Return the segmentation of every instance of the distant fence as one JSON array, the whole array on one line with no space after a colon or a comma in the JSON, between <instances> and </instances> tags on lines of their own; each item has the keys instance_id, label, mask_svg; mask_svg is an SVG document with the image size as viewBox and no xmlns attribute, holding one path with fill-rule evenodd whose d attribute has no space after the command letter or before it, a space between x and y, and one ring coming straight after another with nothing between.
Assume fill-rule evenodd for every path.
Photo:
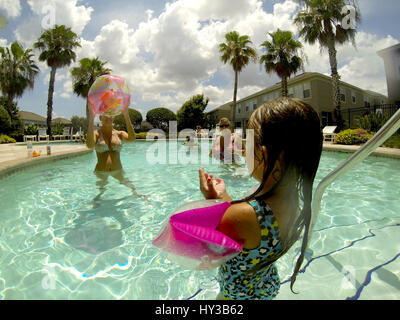
<instances>
[{"instance_id":1,"label":"distant fence","mask_svg":"<svg viewBox=\"0 0 400 320\"><path fill-rule=\"evenodd\" d=\"M366 115L368 115L371 113L379 114L390 117L394 115L400 107L400 105L392 104L386 104L384 105L378 105L359 108L342 109L341 111L342 117L345 122L345 126L349 128L356 128L359 124L359 119Z\"/></svg>"}]
</instances>

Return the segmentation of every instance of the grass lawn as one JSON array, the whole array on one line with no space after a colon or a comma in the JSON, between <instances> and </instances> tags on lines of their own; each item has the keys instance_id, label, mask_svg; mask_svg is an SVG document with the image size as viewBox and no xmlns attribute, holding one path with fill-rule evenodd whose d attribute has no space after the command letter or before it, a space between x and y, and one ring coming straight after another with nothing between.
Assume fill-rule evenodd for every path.
<instances>
[{"instance_id":1,"label":"grass lawn","mask_svg":"<svg viewBox=\"0 0 400 320\"><path fill-rule=\"evenodd\" d=\"M386 141L383 145L384 147L395 148L400 149L400 134L395 134Z\"/></svg>"}]
</instances>

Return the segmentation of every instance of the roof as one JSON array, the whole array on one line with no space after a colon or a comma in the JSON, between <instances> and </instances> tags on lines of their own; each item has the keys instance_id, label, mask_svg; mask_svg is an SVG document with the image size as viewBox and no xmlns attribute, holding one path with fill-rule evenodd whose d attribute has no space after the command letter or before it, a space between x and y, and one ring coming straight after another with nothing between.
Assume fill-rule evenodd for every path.
<instances>
[{"instance_id":1,"label":"roof","mask_svg":"<svg viewBox=\"0 0 400 320\"><path fill-rule=\"evenodd\" d=\"M388 98L384 95L370 90L364 90L365 92L373 96L376 96Z\"/></svg>"},{"instance_id":2,"label":"roof","mask_svg":"<svg viewBox=\"0 0 400 320\"><path fill-rule=\"evenodd\" d=\"M288 80L288 86L298 82L314 78L318 78L323 79L328 81L332 81L332 78L323 74L315 72L305 72L298 75ZM281 90L281 81L275 84L255 93L237 101L239 103L259 96L277 90ZM340 85L345 85L354 89L359 90L365 91L369 94L377 96L385 96L378 93L371 91L362 89L346 82L340 81ZM228 106L233 102L231 101L209 112L217 111L218 108L220 110L226 107L224 106Z\"/></svg>"},{"instance_id":3,"label":"roof","mask_svg":"<svg viewBox=\"0 0 400 320\"><path fill-rule=\"evenodd\" d=\"M32 112L23 111L19 111L19 115L21 119L21 120L25 120L42 122L46 122L47 120L48 119ZM59 117L52 120L52 124L60 123L61 124L71 124L73 123L69 120L64 118Z\"/></svg>"},{"instance_id":4,"label":"roof","mask_svg":"<svg viewBox=\"0 0 400 320\"><path fill-rule=\"evenodd\" d=\"M46 118L43 117L34 113L25 111L19 111L19 115L22 121L23 120L39 121L43 121L46 122Z\"/></svg>"},{"instance_id":5,"label":"roof","mask_svg":"<svg viewBox=\"0 0 400 320\"><path fill-rule=\"evenodd\" d=\"M205 113L211 113L219 110L220 111L229 111L231 110L231 106L232 102L229 102L212 110Z\"/></svg>"},{"instance_id":6,"label":"roof","mask_svg":"<svg viewBox=\"0 0 400 320\"><path fill-rule=\"evenodd\" d=\"M52 120L52 124L58 123L63 124L71 124L73 123L69 120L59 117L57 118L56 118Z\"/></svg>"}]
</instances>

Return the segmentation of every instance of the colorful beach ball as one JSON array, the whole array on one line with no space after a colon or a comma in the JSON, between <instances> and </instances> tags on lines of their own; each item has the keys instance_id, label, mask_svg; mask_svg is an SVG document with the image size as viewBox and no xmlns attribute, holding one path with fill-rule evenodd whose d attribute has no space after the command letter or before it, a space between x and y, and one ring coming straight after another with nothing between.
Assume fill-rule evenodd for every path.
<instances>
[{"instance_id":1,"label":"colorful beach ball","mask_svg":"<svg viewBox=\"0 0 400 320\"><path fill-rule=\"evenodd\" d=\"M95 115L99 114L109 116L115 116L126 110L130 104L130 92L125 80L119 76L113 75L102 75L95 80L89 91L88 96L89 104L92 108Z\"/></svg>"}]
</instances>

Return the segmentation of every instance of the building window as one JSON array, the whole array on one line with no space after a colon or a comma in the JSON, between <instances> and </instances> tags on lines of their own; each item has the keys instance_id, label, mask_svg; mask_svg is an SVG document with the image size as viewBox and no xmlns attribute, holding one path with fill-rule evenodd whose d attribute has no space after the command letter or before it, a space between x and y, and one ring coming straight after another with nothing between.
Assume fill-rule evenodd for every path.
<instances>
[{"instance_id":1,"label":"building window","mask_svg":"<svg viewBox=\"0 0 400 320\"><path fill-rule=\"evenodd\" d=\"M250 111L249 110L249 106L247 104L246 106L246 112Z\"/></svg>"},{"instance_id":2,"label":"building window","mask_svg":"<svg viewBox=\"0 0 400 320\"><path fill-rule=\"evenodd\" d=\"M346 92L344 88L340 87L340 101L342 102L346 102Z\"/></svg>"},{"instance_id":3,"label":"building window","mask_svg":"<svg viewBox=\"0 0 400 320\"><path fill-rule=\"evenodd\" d=\"M257 104L255 102L253 105L253 111L257 109Z\"/></svg>"},{"instance_id":4,"label":"building window","mask_svg":"<svg viewBox=\"0 0 400 320\"><path fill-rule=\"evenodd\" d=\"M311 89L310 82L307 82L303 84L303 98L306 99L311 97Z\"/></svg>"},{"instance_id":5,"label":"building window","mask_svg":"<svg viewBox=\"0 0 400 320\"><path fill-rule=\"evenodd\" d=\"M353 90L352 92L352 103L355 104L356 102L356 94Z\"/></svg>"},{"instance_id":6,"label":"building window","mask_svg":"<svg viewBox=\"0 0 400 320\"><path fill-rule=\"evenodd\" d=\"M294 88L292 87L291 86L288 90L288 96L289 98L293 98L294 96Z\"/></svg>"}]
</instances>

